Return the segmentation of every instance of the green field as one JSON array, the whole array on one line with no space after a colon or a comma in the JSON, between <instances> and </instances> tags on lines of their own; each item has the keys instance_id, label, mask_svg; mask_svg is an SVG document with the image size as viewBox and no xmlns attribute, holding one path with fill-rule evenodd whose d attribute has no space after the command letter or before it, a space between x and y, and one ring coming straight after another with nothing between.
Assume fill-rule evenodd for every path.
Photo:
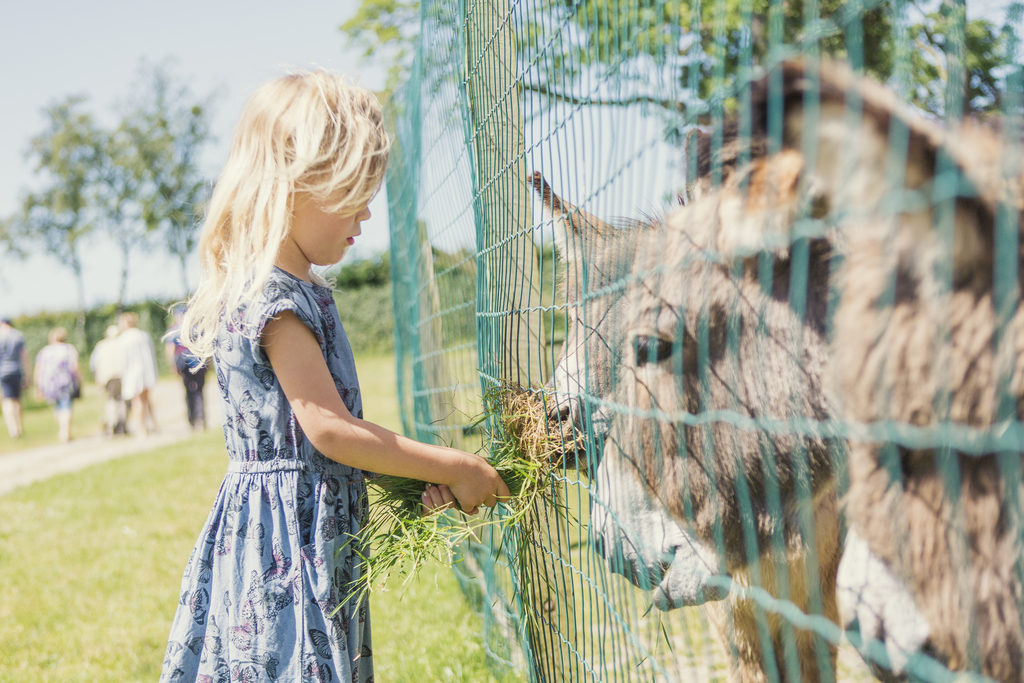
<instances>
[{"instance_id":1,"label":"green field","mask_svg":"<svg viewBox=\"0 0 1024 683\"><path fill-rule=\"evenodd\" d=\"M18 490L0 499L0 682L73 681L103 682L154 681L158 678L166 639L177 602L182 572L225 471L226 455L218 429L176 445L63 475ZM481 642L482 620L469 609L450 572L438 566L425 569L404 591L393 590L373 597L375 679L382 681L492 681ZM396 429L397 423L393 359L389 357L358 358L367 418Z\"/></svg>"}]
</instances>

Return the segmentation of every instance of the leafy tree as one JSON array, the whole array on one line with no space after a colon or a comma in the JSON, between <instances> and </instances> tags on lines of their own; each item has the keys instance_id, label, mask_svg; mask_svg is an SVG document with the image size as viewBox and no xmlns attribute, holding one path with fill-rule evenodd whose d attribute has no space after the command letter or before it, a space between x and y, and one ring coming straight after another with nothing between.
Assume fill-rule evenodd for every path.
<instances>
[{"instance_id":1,"label":"leafy tree","mask_svg":"<svg viewBox=\"0 0 1024 683\"><path fill-rule=\"evenodd\" d=\"M340 30L347 36L349 45L361 49L363 60L377 59L388 65L387 89L392 91L405 80L415 52L415 39L419 32L420 12L419 2L412 0L362 0L355 14L340 26Z\"/></svg>"},{"instance_id":2,"label":"leafy tree","mask_svg":"<svg viewBox=\"0 0 1024 683\"><path fill-rule=\"evenodd\" d=\"M186 86L176 81L166 65L151 67L143 64L140 78L122 112L121 121L114 130L101 129L84 109L84 96L69 97L45 110L48 126L30 142L28 156L42 181L40 189L25 193L19 213L0 222L0 247L11 256L21 257L40 249L69 267L75 276L80 311L84 311L85 298L80 248L85 237L100 229L110 236L121 250L121 280L118 308L125 306L131 254L152 247L152 238L159 234L169 253L179 258L185 294L188 290L186 260L197 244L196 223L209 187L199 168L199 157L210 136L208 120L209 100L197 100Z\"/></svg>"},{"instance_id":3,"label":"leafy tree","mask_svg":"<svg viewBox=\"0 0 1024 683\"><path fill-rule=\"evenodd\" d=\"M142 216L139 197L147 172L132 135L124 122L113 133L104 136L97 188L97 198L102 223L107 233L119 247L121 254L121 281L117 303L118 309L123 309L126 301L130 259L133 252L147 247L148 227Z\"/></svg>"},{"instance_id":4,"label":"leafy tree","mask_svg":"<svg viewBox=\"0 0 1024 683\"><path fill-rule=\"evenodd\" d=\"M186 296L190 290L187 275L187 260L196 247L198 236L198 221L209 191L209 183L201 171L199 164L202 151L211 138L209 126L210 96L197 100L187 85L177 82L171 74L167 65L143 68L143 77L136 89L119 131L131 149L129 167L138 173L137 199L141 218L148 231L159 235L169 253L180 261L183 288Z\"/></svg>"},{"instance_id":5,"label":"leafy tree","mask_svg":"<svg viewBox=\"0 0 1024 683\"><path fill-rule=\"evenodd\" d=\"M338 289L351 290L367 287L378 287L391 283L390 255L386 252L375 258L363 260L341 266L334 275L335 285Z\"/></svg>"},{"instance_id":6,"label":"leafy tree","mask_svg":"<svg viewBox=\"0 0 1024 683\"><path fill-rule=\"evenodd\" d=\"M911 54L912 68L915 80L911 101L929 111L940 112L946 107L944 87L949 78L946 51L954 21L963 19L959 16L965 8L943 8L925 15L925 21L915 24L909 32L916 48ZM997 109L1000 103L997 73L999 68L1005 64L1005 41L992 22L981 18L965 23L963 42L965 81L964 99L966 108L971 111L985 111Z\"/></svg>"},{"instance_id":7,"label":"leafy tree","mask_svg":"<svg viewBox=\"0 0 1024 683\"><path fill-rule=\"evenodd\" d=\"M821 22L805 22L805 10L812 6L804 0L756 0L695 3L690 0L540 0L520 31L519 59L525 64L537 62L541 76L524 84L550 101L612 105L643 101L673 112L683 112L694 97L706 101L735 75L744 55L755 63L763 63L773 43L796 44L838 59L848 59L856 66L886 82L895 77L896 50L892 0L868 1L863 11L843 0L821 0L813 5ZM915 105L942 114L947 75L945 52L951 27L964 24L967 79L966 108L981 112L998 108L998 67L1006 62L1004 39L991 22L981 19L965 22L961 6L951 2L934 12L924 12L925 0L910 0L908 15L921 17L905 33L918 50L911 52L909 94ZM402 80L411 65L420 7L418 0L363 0L357 13L340 27L351 45L362 47L364 59L383 60L391 65L390 87ZM574 94L572 85L586 69L598 68L615 77L641 86L650 84L651 68L630 69L640 62L672 72L681 92L698 83L698 90L669 100L655 92L623 101L587 99ZM808 31L813 31L815 40L808 41ZM724 106L736 106L731 99Z\"/></svg>"},{"instance_id":8,"label":"leafy tree","mask_svg":"<svg viewBox=\"0 0 1024 683\"><path fill-rule=\"evenodd\" d=\"M29 253L37 246L72 271L76 285L78 306L78 338L84 340L85 310L85 291L82 273L81 245L97 225L93 192L97 182L103 149L103 136L90 114L82 110L85 97L72 96L45 109L47 128L31 139L27 156L42 181L40 188L23 195L21 212L7 221L5 233L8 246L17 253Z\"/></svg>"}]
</instances>

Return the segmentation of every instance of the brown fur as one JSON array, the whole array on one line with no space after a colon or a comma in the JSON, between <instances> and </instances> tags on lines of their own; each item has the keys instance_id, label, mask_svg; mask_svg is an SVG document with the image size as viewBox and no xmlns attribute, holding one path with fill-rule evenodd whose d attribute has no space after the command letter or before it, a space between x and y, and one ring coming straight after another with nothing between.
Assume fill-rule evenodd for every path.
<instances>
[{"instance_id":1,"label":"brown fur","mask_svg":"<svg viewBox=\"0 0 1024 683\"><path fill-rule=\"evenodd\" d=\"M885 87L825 64L820 70L821 114L817 132L819 155L808 178L828 199L830 210L847 214L842 230L843 266L836 279L840 292L833 342L836 389L846 419L861 425L883 420L923 427L949 422L981 429L1024 415L1024 310L1019 305L1006 318L1006 336L999 342L993 301L994 221L1002 201L1018 213L1022 206L1020 159L1003 160L1003 144L991 130L968 122L950 133L909 111ZM851 526L905 583L932 629L927 649L954 670L978 670L1001 681L1019 681L1024 673L1024 637L1021 626L1020 510L1007 503L1021 498L1020 451L1003 456L952 454L854 441L849 458L851 485L846 508ZM974 192L951 203L952 243L945 246L934 226L939 219L929 196L944 155ZM794 63L782 67L786 85L785 144L797 146L805 132L799 108L791 106L810 82L804 64ZM906 164L902 178L892 175L892 126L907 130ZM895 189L919 191L925 200L894 214L883 201ZM856 92L861 103L861 123L851 128L845 121L847 92ZM952 290L946 293L937 273L948 260ZM1000 415L1000 399L1005 393L1011 404ZM1019 297L1019 280L1010 284Z\"/></svg>"},{"instance_id":2,"label":"brown fur","mask_svg":"<svg viewBox=\"0 0 1024 683\"><path fill-rule=\"evenodd\" d=\"M826 389L828 350L825 328L830 247L824 239L808 243L810 280L803 321L795 313L788 298L793 256L786 237L797 210L801 157L792 150L758 160L732 174L723 187L667 217L661 231L649 233L634 262L623 335L624 349L653 338L673 341L674 355L654 363L623 353L614 401L624 409L613 418L604 457L638 459L652 493L710 544L722 533L727 571L740 585L755 583L777 597L786 597L805 611L836 620L835 583L840 543L830 444L822 437L799 437L779 429L762 431L718 419L705 426L643 416L642 411L702 413L728 410L744 418L784 421L793 416L823 422L837 415ZM734 597L709 609L722 642L736 643L736 676L747 683L769 681L754 603ZM782 680L789 680L786 664L798 666L800 681L828 680L818 669L814 634L797 629L796 662L787 662L783 652L785 622L773 614L768 619L774 655ZM747 538L737 479L749 487L753 538ZM771 265L769 294L760 285L759 258L766 253ZM781 509L773 506L765 471L773 470ZM751 567L746 546L752 542L758 549L758 563ZM784 558L774 555L773 538L784 538ZM822 644L834 671L836 648ZM707 326L707 351L701 351L702 327ZM730 352L730 323L734 324L735 352ZM818 608L811 606L814 593L822 600Z\"/></svg>"},{"instance_id":3,"label":"brown fur","mask_svg":"<svg viewBox=\"0 0 1024 683\"><path fill-rule=\"evenodd\" d=\"M748 147L736 138L736 125L728 123L719 156L724 184L716 188L707 176L713 156L702 139L699 180L689 190L690 204L626 240L634 263L627 297L594 301L573 340L601 375L590 391L623 408L612 416L604 456L634 461L649 490L705 540L723 542L727 570L739 585L757 584L811 612L812 572L817 570L824 616L836 620L835 574L840 544L830 445L822 436L788 432L785 421L793 416L816 422L843 416L855 425L885 420L920 427L949 422L986 430L1002 419L1024 417L1024 308L1012 310L1000 341L993 303L994 221L1002 202L1019 211L1024 205L1020 167L1006 167L999 139L982 126L967 123L951 134L908 110L882 85L856 77L842 67L782 64L784 130L781 151L769 157L765 140L769 78L754 83L753 139ZM1001 681L1019 681L1024 673L1024 637L1021 626L1020 510L1006 503L1021 499L1021 455L939 454L855 440L849 451L848 520L877 556L905 581L932 630L928 649L955 670L977 669ZM753 603L732 599L709 608L720 636L738 650L736 674L742 682L768 681ZM952 249L937 239L930 193L940 163L953 164L975 195L954 201ZM795 219L807 214L839 223L806 241L808 281L803 319L795 314L789 294ZM590 251L562 252L577 269L596 269L570 302L617 276L626 257L606 240ZM801 680L819 681L811 633L797 632ZM789 680L780 647L785 624L769 615L769 628L782 680ZM802 106L807 87L816 84L821 94L818 118L809 127ZM840 290L831 347L825 337L829 284ZM688 424L679 417L705 415L721 410L756 422L739 426L720 418ZM920 193L920 201L894 213L887 200L894 189ZM745 519L735 485L742 481L749 488L753 519ZM766 469L776 470L781 514L772 509ZM948 259L952 292L944 294L935 268ZM816 135L816 158L802 157L804 135ZM776 531L785 539L785 557L776 557L770 545ZM895 149L891 132L904 129L906 149ZM746 549L751 540L758 548L758 563L749 565ZM855 92L860 115L850 118L848 92ZM651 359L651 348L672 349L671 358ZM841 272L831 272L831 255L843 253ZM583 241L589 218L572 226ZM999 411L1004 392L1012 400L1007 415ZM893 158L907 161L894 176Z\"/></svg>"},{"instance_id":4,"label":"brown fur","mask_svg":"<svg viewBox=\"0 0 1024 683\"><path fill-rule=\"evenodd\" d=\"M840 228L844 258L836 282L841 293L836 313L832 361L844 417L857 424L887 421L922 427L948 422L983 429L1024 414L1024 310L1019 305L1006 319L1006 336L999 342L993 301L994 221L1002 201L1018 212L1022 207L1020 159L1004 160L1002 143L990 130L970 122L949 133L906 109L886 88L831 65L822 65L820 119L816 122L819 152L804 180L827 198L829 210L846 216ZM1019 681L1024 673L1024 635L1021 628L1020 510L1006 503L1021 499L1020 451L1005 456L952 454L854 441L849 454L850 488L847 505L848 520L877 556L904 580L932 631L926 648L954 670L978 670L1001 681ZM938 218L929 197L940 164L955 167L974 194L951 201L953 232L948 248L934 229ZM800 62L782 66L786 103L784 144L796 148L807 131L797 103L813 76ZM895 214L883 202L894 188L921 192L924 200ZM847 93L856 91L862 114L857 125L848 124ZM892 150L894 125L907 131L907 151ZM952 290L946 294L935 272L948 260ZM905 159L902 177L892 174L892 153ZM1000 398L1006 393L1011 405L1000 415ZM1012 294L1021 295L1018 280Z\"/></svg>"},{"instance_id":5,"label":"brown fur","mask_svg":"<svg viewBox=\"0 0 1024 683\"><path fill-rule=\"evenodd\" d=\"M1020 206L1014 183L995 183L999 147L979 130L971 130L972 150L955 141L951 146L965 178L975 181L979 198L957 200L952 253L948 253L931 226L936 217L928 208L862 229L852 229L841 280L844 294L836 315L835 354L846 417L860 423L888 420L921 427L950 422L983 430L1003 419L1021 419L1024 405L1024 311L1018 305L999 344L993 298L993 217L999 199ZM1020 509L1008 507L1008 486L1020 501L1020 452L1008 454L1010 470L1002 470L997 455L972 456L857 442L850 449L849 521L876 554L903 578L930 627L929 649L953 670L978 670L1000 681L1019 681L1024 673L1024 634L1021 627ZM952 291L944 295L934 273L943 256L952 262ZM1003 386L1012 401L1007 414L1000 416L999 405Z\"/></svg>"}]
</instances>

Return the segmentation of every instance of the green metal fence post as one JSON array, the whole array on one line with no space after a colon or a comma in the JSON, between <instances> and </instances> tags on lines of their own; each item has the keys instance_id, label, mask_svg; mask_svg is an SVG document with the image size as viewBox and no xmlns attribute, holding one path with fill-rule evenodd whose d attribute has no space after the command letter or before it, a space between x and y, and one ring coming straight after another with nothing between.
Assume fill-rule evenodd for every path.
<instances>
[{"instance_id":1,"label":"green metal fence post","mask_svg":"<svg viewBox=\"0 0 1024 683\"><path fill-rule=\"evenodd\" d=\"M532 234L532 223L522 125L522 99L516 72L516 39L508 0L470 0L466 5L468 93L473 152L475 156L482 243L477 246L483 256L479 267L485 271L485 313L497 317L492 328L500 341L497 380L523 386L538 386L547 379L540 307L540 271ZM566 533L558 533L557 539L524 533L518 548L520 570L530 575L520 577L527 594L519 596L525 611L529 652L535 681L562 681L574 679L571 651L576 642L574 611L575 601L571 585L562 580L562 567L553 559L569 557ZM539 502L526 526L535 530L559 517L548 503Z\"/></svg>"}]
</instances>

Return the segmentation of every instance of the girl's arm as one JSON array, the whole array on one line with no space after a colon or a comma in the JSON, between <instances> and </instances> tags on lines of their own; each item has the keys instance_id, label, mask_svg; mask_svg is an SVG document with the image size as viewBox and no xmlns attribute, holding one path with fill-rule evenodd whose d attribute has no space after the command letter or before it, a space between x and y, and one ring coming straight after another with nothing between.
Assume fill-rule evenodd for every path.
<instances>
[{"instance_id":1,"label":"girl's arm","mask_svg":"<svg viewBox=\"0 0 1024 683\"><path fill-rule=\"evenodd\" d=\"M314 335L291 311L285 311L266 324L260 342L305 435L319 451L328 457L349 466L382 474L406 477L448 486L464 511L474 515L480 505L493 507L499 499L510 497L508 488L494 469L483 458L451 448L423 444L351 415L339 395Z\"/></svg>"}]
</instances>

